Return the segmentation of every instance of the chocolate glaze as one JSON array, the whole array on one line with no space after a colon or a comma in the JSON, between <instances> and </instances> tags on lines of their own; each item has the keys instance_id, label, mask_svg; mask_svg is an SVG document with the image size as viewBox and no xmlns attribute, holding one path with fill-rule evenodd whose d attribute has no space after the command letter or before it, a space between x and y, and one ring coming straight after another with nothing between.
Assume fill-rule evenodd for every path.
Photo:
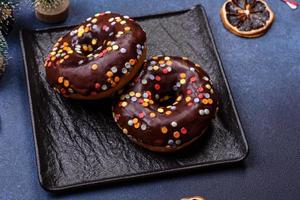
<instances>
[{"instance_id":1,"label":"chocolate glaze","mask_svg":"<svg viewBox=\"0 0 300 200\"><path fill-rule=\"evenodd\" d=\"M133 75L129 75L133 70L135 74L137 70L132 68L140 68L145 52L144 44L146 40L146 34L138 24L127 16L123 16L115 13L108 12L96 14L96 15L87 19L86 22L80 25L64 36L55 44L45 62L46 74L47 81L57 92L61 93L66 97L82 99L95 99L105 97L111 95L110 91L114 91L118 89L130 80Z\"/></svg>"},{"instance_id":2,"label":"chocolate glaze","mask_svg":"<svg viewBox=\"0 0 300 200\"><path fill-rule=\"evenodd\" d=\"M145 62L141 72L129 86L124 90L120 99L113 108L113 114L115 120L123 131L131 140L140 145L151 150L161 152L170 152L175 151L184 147L191 143L201 136L215 114L217 107L217 96L213 89L212 84L206 72L197 65L190 61L186 58L182 57L156 56Z\"/></svg>"}]
</instances>

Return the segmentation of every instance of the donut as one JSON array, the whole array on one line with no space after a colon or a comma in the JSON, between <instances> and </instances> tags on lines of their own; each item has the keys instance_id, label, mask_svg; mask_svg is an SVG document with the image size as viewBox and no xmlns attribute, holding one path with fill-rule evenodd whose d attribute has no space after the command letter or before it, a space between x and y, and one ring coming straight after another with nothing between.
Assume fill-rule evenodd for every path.
<instances>
[{"instance_id":1,"label":"donut","mask_svg":"<svg viewBox=\"0 0 300 200\"><path fill-rule=\"evenodd\" d=\"M99 13L89 18L82 24L78 26L58 40L45 60L46 79L52 88L57 92L68 98L86 100L94 100L104 98L110 96L130 81L136 74L142 66L145 58L146 50L145 44L146 40L146 34L140 26L134 20L129 17L107 11L104 13Z\"/></svg>"},{"instance_id":2,"label":"donut","mask_svg":"<svg viewBox=\"0 0 300 200\"><path fill-rule=\"evenodd\" d=\"M149 150L156 152L174 152L187 146L201 137L214 117L216 112L218 103L217 96L208 75L199 65L192 62L185 57L155 56L149 60L145 61L139 75L124 89L116 103L114 103L112 111L114 119L125 135L135 143Z\"/></svg>"}]
</instances>

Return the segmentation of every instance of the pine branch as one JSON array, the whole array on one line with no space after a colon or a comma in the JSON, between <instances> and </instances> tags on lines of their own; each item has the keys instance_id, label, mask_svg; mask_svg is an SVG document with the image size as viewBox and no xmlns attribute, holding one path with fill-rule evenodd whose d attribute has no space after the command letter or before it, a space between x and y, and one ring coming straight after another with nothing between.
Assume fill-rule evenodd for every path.
<instances>
[{"instance_id":1,"label":"pine branch","mask_svg":"<svg viewBox=\"0 0 300 200\"><path fill-rule=\"evenodd\" d=\"M4 0L0 0L0 30L4 35L8 34L8 33L12 28L12 26L14 22L14 18L13 13L15 6L15 5L12 1Z\"/></svg>"}]
</instances>

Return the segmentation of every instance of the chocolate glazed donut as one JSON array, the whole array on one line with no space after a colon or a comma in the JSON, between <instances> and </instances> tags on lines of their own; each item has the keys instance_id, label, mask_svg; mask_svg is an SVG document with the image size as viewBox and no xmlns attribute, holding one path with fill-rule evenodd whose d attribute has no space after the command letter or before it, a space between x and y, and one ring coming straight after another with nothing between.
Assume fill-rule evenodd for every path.
<instances>
[{"instance_id":1,"label":"chocolate glazed donut","mask_svg":"<svg viewBox=\"0 0 300 200\"><path fill-rule=\"evenodd\" d=\"M173 152L189 145L202 136L216 112L217 108L217 96L208 75L199 65L195 64L184 57L176 57L156 56L145 62L140 74L124 91L119 101L113 108L113 115L115 120L124 133L134 142L143 147L156 152Z\"/></svg>"},{"instance_id":2,"label":"chocolate glazed donut","mask_svg":"<svg viewBox=\"0 0 300 200\"><path fill-rule=\"evenodd\" d=\"M109 12L99 13L92 17L87 19L86 22L80 25L58 40L52 49L45 62L46 74L47 81L55 91L66 97L77 99L92 100L107 97L121 88L132 79L139 70L145 58L146 50L145 46L146 34L138 24L132 19L127 16L117 14Z\"/></svg>"}]
</instances>

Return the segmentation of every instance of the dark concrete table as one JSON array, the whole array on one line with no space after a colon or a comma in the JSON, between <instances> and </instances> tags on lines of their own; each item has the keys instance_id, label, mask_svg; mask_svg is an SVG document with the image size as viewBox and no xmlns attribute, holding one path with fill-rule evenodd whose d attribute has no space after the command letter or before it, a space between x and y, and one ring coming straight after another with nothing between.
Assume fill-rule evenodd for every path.
<instances>
[{"instance_id":1,"label":"dark concrete table","mask_svg":"<svg viewBox=\"0 0 300 200\"><path fill-rule=\"evenodd\" d=\"M150 14L160 12L180 10L200 3L206 8L209 19L224 66L250 146L250 153L248 158L241 164L226 167L203 170L197 172L169 177L150 179L143 181L118 184L59 196L47 193L40 186L38 181L30 116L24 70L18 36L18 28L38 28L47 26L36 21L31 8L24 1L18 13L16 29L9 37L9 66L6 74L0 82L0 109L1 121L0 144L0 199L115 199L170 199L175 200L185 196L200 194L209 200L232 199L240 200L245 199L275 199L294 200L300 198L300 68L300 9L292 11L279 0L268 0L276 14L276 20L271 30L263 37L256 39L242 39L227 32L223 27L218 12L224 0L132 0L72 0L71 14L66 24L74 24L99 11L110 10L134 16Z\"/></svg>"}]
</instances>

